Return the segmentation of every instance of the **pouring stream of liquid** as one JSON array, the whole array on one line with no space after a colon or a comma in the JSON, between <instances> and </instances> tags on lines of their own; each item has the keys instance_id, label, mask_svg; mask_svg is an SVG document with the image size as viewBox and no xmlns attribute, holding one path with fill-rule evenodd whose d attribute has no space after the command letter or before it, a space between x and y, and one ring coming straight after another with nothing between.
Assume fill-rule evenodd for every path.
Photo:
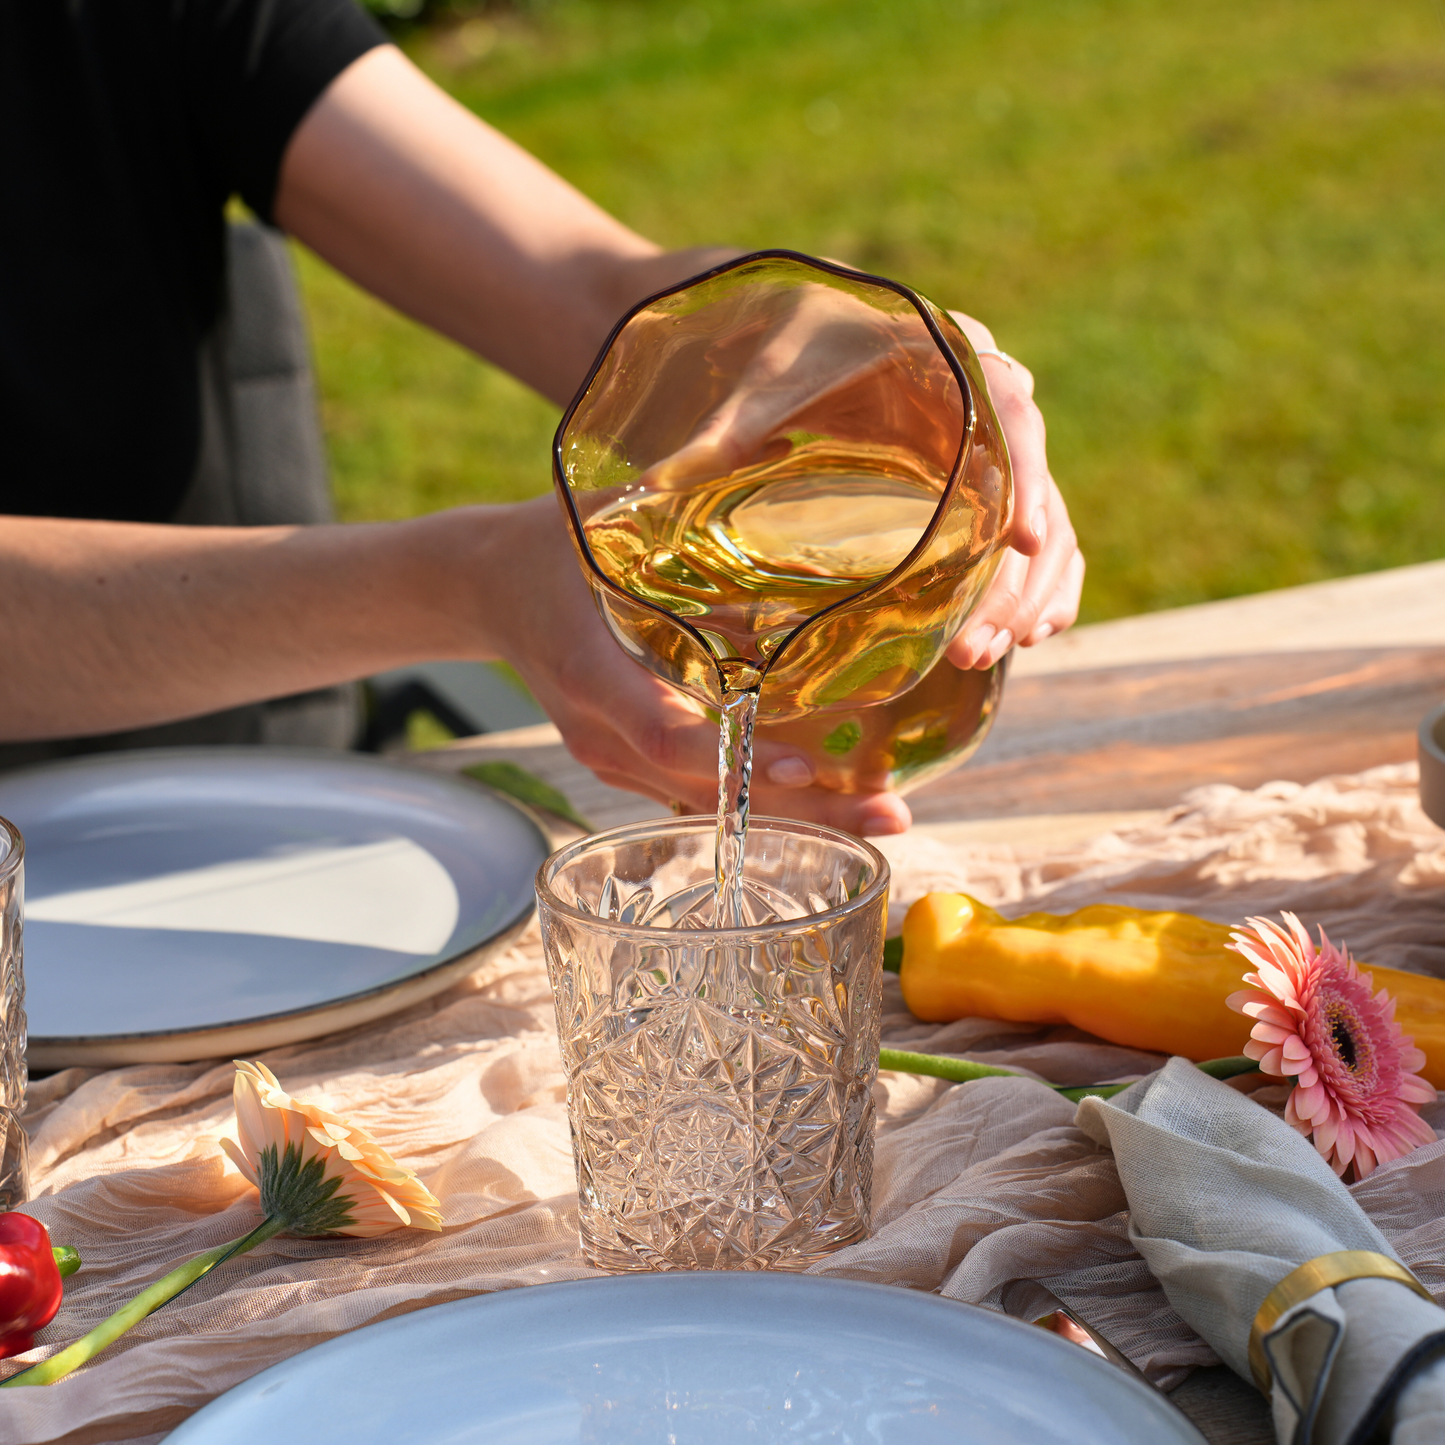
<instances>
[{"instance_id":1,"label":"pouring stream of liquid","mask_svg":"<svg viewBox=\"0 0 1445 1445\"><path fill-rule=\"evenodd\" d=\"M714 926L732 928L743 927L743 867L750 805L753 735L759 694L757 687L725 691L720 716L718 773L719 779L715 866Z\"/></svg>"}]
</instances>

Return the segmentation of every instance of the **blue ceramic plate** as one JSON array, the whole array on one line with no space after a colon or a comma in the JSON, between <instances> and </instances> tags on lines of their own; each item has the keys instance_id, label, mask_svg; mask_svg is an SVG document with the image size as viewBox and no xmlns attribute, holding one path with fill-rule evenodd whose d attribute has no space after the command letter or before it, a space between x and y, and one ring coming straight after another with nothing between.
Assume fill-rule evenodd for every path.
<instances>
[{"instance_id":1,"label":"blue ceramic plate","mask_svg":"<svg viewBox=\"0 0 1445 1445\"><path fill-rule=\"evenodd\" d=\"M25 968L32 1068L224 1057L278 1046L375 1019L438 992L512 938L534 911L534 872L550 850L544 834L522 809L470 782L351 754L250 748L209 748L119 753L47 765L0 777L0 809L25 835Z\"/></svg>"},{"instance_id":2,"label":"blue ceramic plate","mask_svg":"<svg viewBox=\"0 0 1445 1445\"><path fill-rule=\"evenodd\" d=\"M166 1438L168 1445L219 1445L262 1440L304 1440L320 1445L725 1445L823 1441L841 1445L1201 1445L1204 1438L1161 1395L1076 1346L1005 1316L904 1289L789 1274L672 1273L624 1276L518 1289L425 1309L341 1336L266 1370L212 1402Z\"/></svg>"}]
</instances>

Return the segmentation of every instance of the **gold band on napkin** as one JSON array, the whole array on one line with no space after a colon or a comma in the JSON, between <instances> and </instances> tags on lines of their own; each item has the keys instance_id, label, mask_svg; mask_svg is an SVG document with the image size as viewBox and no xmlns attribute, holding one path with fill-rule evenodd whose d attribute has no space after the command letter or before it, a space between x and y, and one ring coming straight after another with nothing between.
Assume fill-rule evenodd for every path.
<instances>
[{"instance_id":1,"label":"gold band on napkin","mask_svg":"<svg viewBox=\"0 0 1445 1445\"><path fill-rule=\"evenodd\" d=\"M1416 1277L1400 1262L1377 1252L1351 1250L1325 1254L1300 1265L1275 1286L1258 1310L1250 1332L1248 1354L1254 1379L1263 1393L1270 1394L1272 1374L1263 1345L1264 1339L1286 1312L1320 1291L1355 1279L1376 1278L1391 1280L1407 1286L1429 1302L1433 1298Z\"/></svg>"}]
</instances>

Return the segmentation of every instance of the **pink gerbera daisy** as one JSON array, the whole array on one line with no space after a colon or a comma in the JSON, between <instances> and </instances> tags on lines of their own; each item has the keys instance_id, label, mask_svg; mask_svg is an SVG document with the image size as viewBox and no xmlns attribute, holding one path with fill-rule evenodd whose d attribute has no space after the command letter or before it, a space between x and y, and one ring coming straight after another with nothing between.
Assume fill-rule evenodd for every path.
<instances>
[{"instance_id":1,"label":"pink gerbera daisy","mask_svg":"<svg viewBox=\"0 0 1445 1445\"><path fill-rule=\"evenodd\" d=\"M1227 998L1228 1007L1256 1020L1244 1051L1266 1073L1296 1080L1286 1105L1285 1119L1312 1141L1340 1176L1353 1164L1356 1178L1365 1178L1378 1164L1436 1140L1434 1132L1419 1116L1419 1106L1436 1100L1436 1090L1417 1074L1427 1061L1394 1019L1394 1002L1384 990L1373 994L1371 974L1360 971L1344 949L1334 947L1321 928L1318 949L1296 916L1282 913L1289 931L1264 918L1249 918L1246 930L1233 933L1231 946L1257 968L1243 977L1251 987Z\"/></svg>"}]
</instances>

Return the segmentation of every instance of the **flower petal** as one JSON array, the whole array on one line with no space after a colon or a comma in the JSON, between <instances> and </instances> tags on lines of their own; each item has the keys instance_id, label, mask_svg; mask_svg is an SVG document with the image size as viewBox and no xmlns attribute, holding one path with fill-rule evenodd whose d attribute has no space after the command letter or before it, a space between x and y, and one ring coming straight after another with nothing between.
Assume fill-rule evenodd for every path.
<instances>
[{"instance_id":1,"label":"flower petal","mask_svg":"<svg viewBox=\"0 0 1445 1445\"><path fill-rule=\"evenodd\" d=\"M244 1151L235 1142L223 1136L219 1141L221 1149L231 1160L242 1174L251 1184L259 1187L259 1179Z\"/></svg>"},{"instance_id":2,"label":"flower petal","mask_svg":"<svg viewBox=\"0 0 1445 1445\"><path fill-rule=\"evenodd\" d=\"M1281 1027L1267 1022L1256 1022L1251 1031L1251 1038L1271 1045L1280 1044L1286 1045L1286 1057L1290 1056L1288 1041L1298 1040L1293 1027Z\"/></svg>"},{"instance_id":3,"label":"flower petal","mask_svg":"<svg viewBox=\"0 0 1445 1445\"><path fill-rule=\"evenodd\" d=\"M1240 1011L1262 1023L1267 1023L1288 1028L1295 1027L1299 1014L1286 1009L1274 1001L1261 999L1257 1002L1246 1004Z\"/></svg>"},{"instance_id":4,"label":"flower petal","mask_svg":"<svg viewBox=\"0 0 1445 1445\"><path fill-rule=\"evenodd\" d=\"M1290 1100L1294 1111L1299 1117L1313 1122L1316 1116L1329 1109L1328 1093L1322 1084L1315 1083L1309 1086L1297 1086L1291 1093Z\"/></svg>"},{"instance_id":5,"label":"flower petal","mask_svg":"<svg viewBox=\"0 0 1445 1445\"><path fill-rule=\"evenodd\" d=\"M1294 1003L1296 999L1296 991L1293 979L1278 967L1263 964L1259 971L1260 979L1269 992L1285 1002Z\"/></svg>"},{"instance_id":6,"label":"flower petal","mask_svg":"<svg viewBox=\"0 0 1445 1445\"><path fill-rule=\"evenodd\" d=\"M1330 1116L1317 1123L1314 1128L1314 1136L1317 1147L1328 1156L1337 1143L1342 1115L1333 1109Z\"/></svg>"},{"instance_id":7,"label":"flower petal","mask_svg":"<svg viewBox=\"0 0 1445 1445\"><path fill-rule=\"evenodd\" d=\"M1335 1143L1336 1155L1342 1165L1347 1166L1353 1159L1356 1146L1355 1127L1354 1122L1346 1115L1340 1119L1338 1132Z\"/></svg>"}]
</instances>

